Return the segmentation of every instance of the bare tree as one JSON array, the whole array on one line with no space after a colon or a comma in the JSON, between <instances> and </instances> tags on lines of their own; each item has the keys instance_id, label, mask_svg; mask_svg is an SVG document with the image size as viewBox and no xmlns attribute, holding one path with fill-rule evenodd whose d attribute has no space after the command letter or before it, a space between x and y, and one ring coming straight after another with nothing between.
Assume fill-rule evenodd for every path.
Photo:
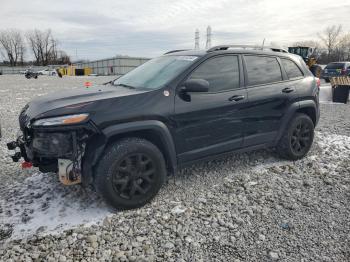
<instances>
[{"instance_id":1,"label":"bare tree","mask_svg":"<svg viewBox=\"0 0 350 262\"><path fill-rule=\"evenodd\" d=\"M18 30L13 29L11 30L4 30L0 32L0 44L4 51L5 52L2 52L4 56L8 59L11 66L15 66L17 65L19 61L23 63L24 59L25 45L21 32Z\"/></svg>"},{"instance_id":2,"label":"bare tree","mask_svg":"<svg viewBox=\"0 0 350 262\"><path fill-rule=\"evenodd\" d=\"M318 35L322 42L325 46L327 49L329 59L330 58L336 47L339 42L340 35L342 30L342 25L337 25L339 26L334 25L326 28L325 30L320 33L318 33Z\"/></svg>"},{"instance_id":3,"label":"bare tree","mask_svg":"<svg viewBox=\"0 0 350 262\"><path fill-rule=\"evenodd\" d=\"M71 63L70 58L66 53L67 52L61 51L63 50L59 50L58 52L57 50L57 64L69 64Z\"/></svg>"},{"instance_id":4,"label":"bare tree","mask_svg":"<svg viewBox=\"0 0 350 262\"><path fill-rule=\"evenodd\" d=\"M45 31L41 31L36 29L32 31L26 33L27 40L31 49L36 60L36 64L41 65L47 65L51 63L57 59L57 42L53 37L50 29L49 29Z\"/></svg>"},{"instance_id":5,"label":"bare tree","mask_svg":"<svg viewBox=\"0 0 350 262\"><path fill-rule=\"evenodd\" d=\"M37 38L38 33L37 30L32 30L34 31L28 32L26 33L26 37L32 52L35 58L36 62L36 64L39 64L40 62L40 54L39 56L40 50L40 45L38 42Z\"/></svg>"},{"instance_id":6,"label":"bare tree","mask_svg":"<svg viewBox=\"0 0 350 262\"><path fill-rule=\"evenodd\" d=\"M58 40L57 40L52 37L51 37L50 41L51 46L49 52L48 51L49 56L48 60L52 62L54 62L58 60L58 52L57 48L58 44Z\"/></svg>"},{"instance_id":7,"label":"bare tree","mask_svg":"<svg viewBox=\"0 0 350 262\"><path fill-rule=\"evenodd\" d=\"M350 33L349 33L342 35L336 48L336 49L338 56L338 60L341 61L341 60L345 61L349 61L350 59Z\"/></svg>"}]
</instances>

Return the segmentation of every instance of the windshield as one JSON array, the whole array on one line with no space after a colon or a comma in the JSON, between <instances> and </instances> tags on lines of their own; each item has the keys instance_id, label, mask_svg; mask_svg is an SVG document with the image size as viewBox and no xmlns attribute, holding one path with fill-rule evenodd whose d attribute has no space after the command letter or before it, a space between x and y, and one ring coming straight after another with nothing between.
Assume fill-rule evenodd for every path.
<instances>
[{"instance_id":1,"label":"windshield","mask_svg":"<svg viewBox=\"0 0 350 262\"><path fill-rule=\"evenodd\" d=\"M343 69L345 64L343 63L331 63L327 65L326 68L327 69Z\"/></svg>"},{"instance_id":2,"label":"windshield","mask_svg":"<svg viewBox=\"0 0 350 262\"><path fill-rule=\"evenodd\" d=\"M184 70L198 58L197 56L160 56L162 57L155 58L145 63L123 76L119 78L112 83L115 85L119 85L128 87L132 88L149 89L156 89L160 88L166 84Z\"/></svg>"}]
</instances>

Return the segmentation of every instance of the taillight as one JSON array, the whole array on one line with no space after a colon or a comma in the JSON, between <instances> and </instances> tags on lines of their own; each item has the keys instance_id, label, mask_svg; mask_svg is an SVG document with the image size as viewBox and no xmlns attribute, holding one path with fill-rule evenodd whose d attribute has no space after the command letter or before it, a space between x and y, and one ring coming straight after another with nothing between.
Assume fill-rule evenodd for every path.
<instances>
[{"instance_id":1,"label":"taillight","mask_svg":"<svg viewBox=\"0 0 350 262\"><path fill-rule=\"evenodd\" d=\"M316 77L315 80L316 78L316 84L319 89L321 85L321 80L320 79Z\"/></svg>"}]
</instances>

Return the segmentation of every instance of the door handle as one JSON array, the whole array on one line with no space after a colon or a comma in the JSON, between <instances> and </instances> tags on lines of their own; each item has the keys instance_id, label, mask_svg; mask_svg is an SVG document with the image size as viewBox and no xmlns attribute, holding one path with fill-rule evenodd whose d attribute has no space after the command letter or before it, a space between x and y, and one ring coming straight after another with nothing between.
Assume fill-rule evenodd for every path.
<instances>
[{"instance_id":1,"label":"door handle","mask_svg":"<svg viewBox=\"0 0 350 262\"><path fill-rule=\"evenodd\" d=\"M287 88L282 89L282 92L285 93L290 93L294 91L294 89L292 88L287 87Z\"/></svg>"},{"instance_id":2,"label":"door handle","mask_svg":"<svg viewBox=\"0 0 350 262\"><path fill-rule=\"evenodd\" d=\"M235 95L231 97L227 100L232 101L239 101L244 99L246 97L242 95Z\"/></svg>"}]
</instances>

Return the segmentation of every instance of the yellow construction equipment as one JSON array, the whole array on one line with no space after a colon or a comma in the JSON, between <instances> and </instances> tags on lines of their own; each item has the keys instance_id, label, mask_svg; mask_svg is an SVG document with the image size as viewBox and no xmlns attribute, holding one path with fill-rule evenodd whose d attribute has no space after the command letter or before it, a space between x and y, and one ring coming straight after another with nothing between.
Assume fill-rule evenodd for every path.
<instances>
[{"instance_id":1,"label":"yellow construction equipment","mask_svg":"<svg viewBox=\"0 0 350 262\"><path fill-rule=\"evenodd\" d=\"M314 47L296 46L294 47L288 47L289 54L290 53L292 53L301 56L309 68L313 75L319 78L321 77L322 70L321 66L317 64L317 49Z\"/></svg>"}]
</instances>

